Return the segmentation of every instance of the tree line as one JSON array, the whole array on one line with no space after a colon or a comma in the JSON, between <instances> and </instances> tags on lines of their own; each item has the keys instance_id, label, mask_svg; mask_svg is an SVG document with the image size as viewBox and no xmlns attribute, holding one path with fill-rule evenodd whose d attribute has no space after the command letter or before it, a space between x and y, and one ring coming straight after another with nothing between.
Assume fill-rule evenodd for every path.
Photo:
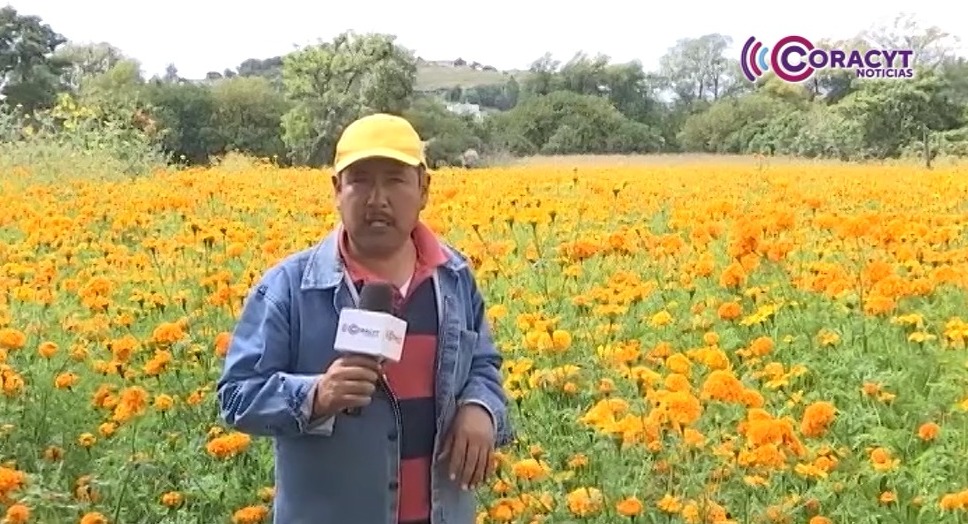
<instances>
[{"instance_id":1,"label":"tree line","mask_svg":"<svg viewBox=\"0 0 968 524\"><path fill-rule=\"evenodd\" d=\"M819 71L806 83L788 84L769 73L753 83L743 78L737 57L726 56L732 40L718 33L683 39L670 46L657 71L646 71L640 62L614 63L606 56L581 53L563 63L546 54L534 62L528 71L501 76L493 83L423 90L417 85L420 59L391 35L347 33L283 56L248 60L236 67L195 80L181 78L174 64L162 75L146 79L137 60L109 44L74 44L37 17L21 15L10 6L0 9L0 93L3 97L0 133L6 142L35 138L40 127L51 133L83 124L112 132L116 142L156 147L171 163L204 164L229 152L240 152L287 165L323 166L331 157L339 132L351 120L371 112L391 112L409 117L427 142L427 153L434 165L459 164L506 155L617 154L691 152L831 157L850 160L968 155L968 59L953 54L951 36L937 27L921 28L908 17L899 17L893 26L873 30L846 41L820 41L817 45L854 49L914 47L916 77L903 80L860 79L851 71ZM481 113L461 114L448 104L470 104ZM2 123L15 120L22 124L11 130Z\"/></svg>"}]
</instances>

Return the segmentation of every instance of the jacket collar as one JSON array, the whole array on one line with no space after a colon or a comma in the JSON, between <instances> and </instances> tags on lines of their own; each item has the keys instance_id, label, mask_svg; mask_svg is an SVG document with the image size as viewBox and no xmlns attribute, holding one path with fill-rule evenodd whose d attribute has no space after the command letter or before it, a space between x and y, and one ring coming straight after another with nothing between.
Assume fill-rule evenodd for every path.
<instances>
[{"instance_id":1,"label":"jacket collar","mask_svg":"<svg viewBox=\"0 0 968 524\"><path fill-rule=\"evenodd\" d=\"M312 248L302 276L301 285L301 290L314 289L328 289L337 287L343 280L346 269L339 252L339 244L343 229L342 224L338 224L336 228ZM443 242L439 242L446 259L439 267L455 273L460 271L467 267L467 261L455 249Z\"/></svg>"}]
</instances>

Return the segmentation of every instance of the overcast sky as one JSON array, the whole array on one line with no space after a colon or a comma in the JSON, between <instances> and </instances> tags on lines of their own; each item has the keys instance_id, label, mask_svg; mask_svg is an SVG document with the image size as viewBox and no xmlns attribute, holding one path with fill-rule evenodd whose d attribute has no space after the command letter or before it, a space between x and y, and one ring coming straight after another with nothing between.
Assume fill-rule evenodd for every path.
<instances>
[{"instance_id":1,"label":"overcast sky","mask_svg":"<svg viewBox=\"0 0 968 524\"><path fill-rule=\"evenodd\" d=\"M392 1L384 0L348 1L278 0L257 2L250 0L167 0L160 2L121 0L18 0L7 2L23 14L38 15L55 30L75 42L108 42L141 61L146 76L163 73L167 64L174 63L183 77L200 79L207 72L234 68L247 58L264 58L287 53L296 47L329 39L344 30L397 34L399 43L430 60L462 58L505 69L523 69L547 51L563 62L579 51L608 54L615 61L641 60L648 69L656 68L660 56L678 39L716 32L732 36L736 54L748 36L755 36L768 45L791 33L811 39L850 37L877 24L890 23L899 13L911 13L925 25L937 25L961 38L959 53L968 56L968 2L961 0L884 0L874 1L816 0L805 2L686 0L655 2L604 0L575 2L571 9L566 2L542 0L497 0L462 3L442 0Z\"/></svg>"}]
</instances>

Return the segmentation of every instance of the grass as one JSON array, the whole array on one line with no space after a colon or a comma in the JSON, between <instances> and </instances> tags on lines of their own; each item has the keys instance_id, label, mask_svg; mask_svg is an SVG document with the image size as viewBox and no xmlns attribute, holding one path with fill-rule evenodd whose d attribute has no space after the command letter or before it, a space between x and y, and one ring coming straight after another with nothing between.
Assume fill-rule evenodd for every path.
<instances>
[{"instance_id":1,"label":"grass","mask_svg":"<svg viewBox=\"0 0 968 524\"><path fill-rule=\"evenodd\" d=\"M508 72L475 70L467 66L461 67L450 67L432 64L422 64L418 66L416 89L420 91L433 91L452 88L458 86L466 88L487 85L502 84L508 81L511 76L515 76L520 81L529 73L521 71Z\"/></svg>"},{"instance_id":2,"label":"grass","mask_svg":"<svg viewBox=\"0 0 968 524\"><path fill-rule=\"evenodd\" d=\"M662 153L658 154L613 155L539 155L524 157L504 158L499 164L510 166L533 166L578 167L582 166L599 167L604 165L619 167L650 166L676 166L701 164L710 165L804 165L819 166L856 165L856 162L846 162L834 159L809 159L779 156L731 155L696 153ZM923 160L916 158L896 160L888 160L881 162L865 162L866 165L900 165L923 166ZM935 159L934 164L937 168L967 165L965 159L951 158Z\"/></svg>"}]
</instances>

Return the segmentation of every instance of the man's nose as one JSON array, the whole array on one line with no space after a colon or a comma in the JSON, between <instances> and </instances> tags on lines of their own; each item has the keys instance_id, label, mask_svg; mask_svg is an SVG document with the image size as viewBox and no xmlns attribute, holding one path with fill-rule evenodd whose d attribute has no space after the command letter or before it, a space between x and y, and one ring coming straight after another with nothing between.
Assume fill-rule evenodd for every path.
<instances>
[{"instance_id":1,"label":"man's nose","mask_svg":"<svg viewBox=\"0 0 968 524\"><path fill-rule=\"evenodd\" d=\"M387 189L382 182L378 181L371 185L371 189L368 195L367 204L373 206L382 206L386 204L388 193Z\"/></svg>"}]
</instances>

